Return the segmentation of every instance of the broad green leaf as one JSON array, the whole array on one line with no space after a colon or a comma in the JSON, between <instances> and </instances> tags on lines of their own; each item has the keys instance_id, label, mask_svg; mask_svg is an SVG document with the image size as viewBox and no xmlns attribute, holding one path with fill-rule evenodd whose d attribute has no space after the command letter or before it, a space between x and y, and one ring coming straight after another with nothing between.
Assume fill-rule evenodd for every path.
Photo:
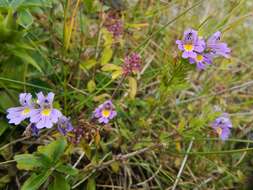
<instances>
[{"instance_id":1,"label":"broad green leaf","mask_svg":"<svg viewBox=\"0 0 253 190\"><path fill-rule=\"evenodd\" d=\"M66 180L65 177L60 174L54 174L54 180L52 185L51 186L50 190L70 190L70 186Z\"/></svg>"},{"instance_id":2,"label":"broad green leaf","mask_svg":"<svg viewBox=\"0 0 253 190\"><path fill-rule=\"evenodd\" d=\"M119 66L114 64L107 64L102 67L102 71L109 71L122 70L122 67Z\"/></svg>"},{"instance_id":3,"label":"broad green leaf","mask_svg":"<svg viewBox=\"0 0 253 190\"><path fill-rule=\"evenodd\" d=\"M111 59L113 54L113 52L111 48L112 47L107 47L103 50L101 58L101 64L104 65L108 63Z\"/></svg>"},{"instance_id":4,"label":"broad green leaf","mask_svg":"<svg viewBox=\"0 0 253 190\"><path fill-rule=\"evenodd\" d=\"M42 146L38 147L38 152L45 155L51 159L52 161L57 162L61 155L63 155L65 149L67 145L67 143L65 139L63 138L59 138L61 139L58 139L45 146Z\"/></svg>"},{"instance_id":5,"label":"broad green leaf","mask_svg":"<svg viewBox=\"0 0 253 190\"><path fill-rule=\"evenodd\" d=\"M40 163L38 159L37 158L37 157L32 154L19 154L21 155L16 155L14 158L17 163L17 168L21 170L33 170L35 168L41 167L43 166L41 162Z\"/></svg>"},{"instance_id":6,"label":"broad green leaf","mask_svg":"<svg viewBox=\"0 0 253 190\"><path fill-rule=\"evenodd\" d=\"M87 187L86 186L87 190L96 190L96 182L94 178L92 177L91 176L88 180Z\"/></svg>"},{"instance_id":7,"label":"broad green leaf","mask_svg":"<svg viewBox=\"0 0 253 190\"><path fill-rule=\"evenodd\" d=\"M90 93L92 93L96 88L96 84L94 80L90 80L87 85L87 88Z\"/></svg>"},{"instance_id":8,"label":"broad green leaf","mask_svg":"<svg viewBox=\"0 0 253 190\"><path fill-rule=\"evenodd\" d=\"M129 94L130 98L134 99L136 95L137 91L137 82L135 78L131 77L128 78L129 82L129 87L130 89Z\"/></svg>"},{"instance_id":9,"label":"broad green leaf","mask_svg":"<svg viewBox=\"0 0 253 190\"><path fill-rule=\"evenodd\" d=\"M18 16L18 23L23 27L27 29L27 28L33 24L33 17L29 11L27 10L21 10L23 11L19 11Z\"/></svg>"},{"instance_id":10,"label":"broad green leaf","mask_svg":"<svg viewBox=\"0 0 253 190\"><path fill-rule=\"evenodd\" d=\"M37 175L38 174L32 174L25 182L21 188L21 190L38 190L41 185L46 181L51 174L52 172L52 170L45 170L47 171L42 171L41 173Z\"/></svg>"},{"instance_id":11,"label":"broad green leaf","mask_svg":"<svg viewBox=\"0 0 253 190\"><path fill-rule=\"evenodd\" d=\"M77 175L78 174L78 170L74 168L70 165L64 165L62 164L56 168L57 171L61 173L64 173L70 175Z\"/></svg>"}]
</instances>

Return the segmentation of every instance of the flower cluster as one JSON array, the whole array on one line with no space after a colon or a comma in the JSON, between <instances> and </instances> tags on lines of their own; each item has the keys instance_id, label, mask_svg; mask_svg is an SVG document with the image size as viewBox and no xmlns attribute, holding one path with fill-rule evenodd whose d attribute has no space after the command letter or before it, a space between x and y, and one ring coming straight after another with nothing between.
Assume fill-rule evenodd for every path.
<instances>
[{"instance_id":1,"label":"flower cluster","mask_svg":"<svg viewBox=\"0 0 253 190\"><path fill-rule=\"evenodd\" d=\"M17 125L21 123L24 119L29 119L30 121L29 129L33 130L33 134L37 134L39 129L46 128L52 128L54 124L58 124L58 128L59 130L62 134L66 134L66 132L72 129L72 126L69 120L64 116L62 114L58 109L53 108L54 93L50 92L46 96L41 92L40 91L37 95L37 100L33 102L32 95L29 93L21 93L19 96L19 101L21 105L22 106L11 108L10 107L7 111L7 118L9 119L9 123Z\"/></svg>"},{"instance_id":2,"label":"flower cluster","mask_svg":"<svg viewBox=\"0 0 253 190\"><path fill-rule=\"evenodd\" d=\"M36 136L37 136L40 129L45 128L52 128L56 123L58 131L63 135L65 135L69 132L74 130L74 128L71 123L69 118L65 116L57 109L53 108L54 93L50 92L45 96L41 91L37 95L37 99L35 102L32 98L32 95L29 93L21 93L19 96L19 101L22 106L7 109L7 119L9 119L9 123L12 124L18 125L27 118L30 122L26 129L25 134L29 134L31 133ZM97 119L99 123L107 124L110 120L114 118L117 114L111 100L108 100L96 108L93 113L93 117ZM75 132L78 132L78 129L75 128ZM78 141L81 139L75 139Z\"/></svg>"},{"instance_id":3,"label":"flower cluster","mask_svg":"<svg viewBox=\"0 0 253 190\"><path fill-rule=\"evenodd\" d=\"M183 40L176 40L176 45L177 43L179 50L183 51L182 57L186 59L187 58L188 58L190 63L192 64L196 64L198 69L201 70L205 69L207 65L209 65L212 63L213 59L219 56L222 56L228 59L231 51L228 47L227 44L220 41L221 37L221 32L218 31L205 41L204 39L198 36L198 32L197 31L192 29L189 29L184 32Z\"/></svg>"},{"instance_id":4,"label":"flower cluster","mask_svg":"<svg viewBox=\"0 0 253 190\"><path fill-rule=\"evenodd\" d=\"M230 131L232 127L232 124L229 117L227 113L223 113L220 117L216 118L216 120L212 123L212 127L219 136L223 141L227 140L231 132Z\"/></svg>"},{"instance_id":5,"label":"flower cluster","mask_svg":"<svg viewBox=\"0 0 253 190\"><path fill-rule=\"evenodd\" d=\"M110 33L111 32L114 38L117 38L123 35L124 30L124 26L122 21L118 13L113 12L109 12L106 17L106 19L104 25L107 29Z\"/></svg>"},{"instance_id":6,"label":"flower cluster","mask_svg":"<svg viewBox=\"0 0 253 190\"><path fill-rule=\"evenodd\" d=\"M141 68L141 62L142 64L141 56L137 53L133 53L129 54L129 55L125 57L123 67L123 71L125 75L130 75L128 74L140 72Z\"/></svg>"}]
</instances>

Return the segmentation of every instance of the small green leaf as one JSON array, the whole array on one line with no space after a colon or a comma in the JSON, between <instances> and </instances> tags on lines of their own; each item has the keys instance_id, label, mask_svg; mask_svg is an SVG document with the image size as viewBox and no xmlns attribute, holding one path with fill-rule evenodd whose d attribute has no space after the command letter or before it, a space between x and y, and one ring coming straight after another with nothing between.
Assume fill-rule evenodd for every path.
<instances>
[{"instance_id":1,"label":"small green leaf","mask_svg":"<svg viewBox=\"0 0 253 190\"><path fill-rule=\"evenodd\" d=\"M41 167L43 166L41 162L39 162L39 161L36 156L35 156L31 154L19 154L21 155L16 155L14 158L17 163L17 168L21 170L33 170L34 168Z\"/></svg>"},{"instance_id":2,"label":"small green leaf","mask_svg":"<svg viewBox=\"0 0 253 190\"><path fill-rule=\"evenodd\" d=\"M59 138L61 139L58 139L45 146L42 146L38 147L38 152L45 155L52 160L52 161L57 162L60 157L64 152L65 148L66 148L67 144L66 140L63 138Z\"/></svg>"},{"instance_id":3,"label":"small green leaf","mask_svg":"<svg viewBox=\"0 0 253 190\"><path fill-rule=\"evenodd\" d=\"M4 189L4 188L6 185L7 184L10 182L12 177L9 175L5 175L1 177L0 178L0 188L3 189Z\"/></svg>"},{"instance_id":4,"label":"small green leaf","mask_svg":"<svg viewBox=\"0 0 253 190\"><path fill-rule=\"evenodd\" d=\"M121 76L122 76L123 72L123 70L116 70L118 71L114 71L112 74L112 78L113 80Z\"/></svg>"},{"instance_id":5,"label":"small green leaf","mask_svg":"<svg viewBox=\"0 0 253 190\"><path fill-rule=\"evenodd\" d=\"M27 10L21 10L20 12L19 10L18 17L19 15L18 19L18 23L23 27L27 29L29 27L33 24L33 17L29 11Z\"/></svg>"},{"instance_id":6,"label":"small green leaf","mask_svg":"<svg viewBox=\"0 0 253 190\"><path fill-rule=\"evenodd\" d=\"M62 173L64 173L70 175L77 175L78 174L78 170L74 168L70 165L63 165L63 164L59 166L55 169L59 172Z\"/></svg>"},{"instance_id":7,"label":"small green leaf","mask_svg":"<svg viewBox=\"0 0 253 190\"><path fill-rule=\"evenodd\" d=\"M137 82L135 78L131 77L128 78L129 82L129 87L130 89L129 94L130 98L134 99L136 95L137 91Z\"/></svg>"},{"instance_id":8,"label":"small green leaf","mask_svg":"<svg viewBox=\"0 0 253 190\"><path fill-rule=\"evenodd\" d=\"M84 61L80 64L80 68L84 70L85 71L90 69L94 66L96 65L96 60L92 59L89 60L85 61Z\"/></svg>"},{"instance_id":9,"label":"small green leaf","mask_svg":"<svg viewBox=\"0 0 253 190\"><path fill-rule=\"evenodd\" d=\"M107 47L103 50L101 60L101 64L104 65L108 63L111 59L113 54L113 52L111 48L112 47Z\"/></svg>"},{"instance_id":10,"label":"small green leaf","mask_svg":"<svg viewBox=\"0 0 253 190\"><path fill-rule=\"evenodd\" d=\"M52 186L51 184L50 190L70 190L70 186L63 175L59 174L55 173L57 174L54 174L54 180Z\"/></svg>"},{"instance_id":11,"label":"small green leaf","mask_svg":"<svg viewBox=\"0 0 253 190\"><path fill-rule=\"evenodd\" d=\"M87 186L87 190L96 190L96 182L94 178L92 177L91 176L88 180Z\"/></svg>"},{"instance_id":12,"label":"small green leaf","mask_svg":"<svg viewBox=\"0 0 253 190\"><path fill-rule=\"evenodd\" d=\"M104 47L111 47L111 46L113 43L113 37L111 33L105 28L104 27L101 31L103 35L102 34L104 41Z\"/></svg>"},{"instance_id":13,"label":"small green leaf","mask_svg":"<svg viewBox=\"0 0 253 190\"><path fill-rule=\"evenodd\" d=\"M120 168L120 166L119 162L116 161L112 163L111 166L112 169L114 173L118 173Z\"/></svg>"},{"instance_id":14,"label":"small green leaf","mask_svg":"<svg viewBox=\"0 0 253 190\"><path fill-rule=\"evenodd\" d=\"M50 170L45 170L47 171L42 171L41 173L37 175L38 174L33 174L26 180L21 189L22 190L38 190L41 185L46 181L51 174L53 172Z\"/></svg>"},{"instance_id":15,"label":"small green leaf","mask_svg":"<svg viewBox=\"0 0 253 190\"><path fill-rule=\"evenodd\" d=\"M87 85L87 88L90 93L92 93L96 88L96 84L94 80L90 80Z\"/></svg>"},{"instance_id":16,"label":"small green leaf","mask_svg":"<svg viewBox=\"0 0 253 190\"><path fill-rule=\"evenodd\" d=\"M119 66L114 64L107 64L102 67L102 71L114 71L117 70L115 71L120 70L121 72L122 69L123 68Z\"/></svg>"}]
</instances>

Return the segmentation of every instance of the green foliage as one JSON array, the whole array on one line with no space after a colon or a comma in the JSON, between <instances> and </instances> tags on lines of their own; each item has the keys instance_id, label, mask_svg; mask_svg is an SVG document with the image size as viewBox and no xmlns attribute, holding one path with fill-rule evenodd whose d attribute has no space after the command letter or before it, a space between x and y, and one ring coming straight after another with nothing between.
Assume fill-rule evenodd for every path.
<instances>
[{"instance_id":1,"label":"green foliage","mask_svg":"<svg viewBox=\"0 0 253 190\"><path fill-rule=\"evenodd\" d=\"M240 0L226 1L215 0L209 1L182 0L173 1L109 0L74 0L70 1L48 0L0 0L0 145L0 189L18 189L20 183L23 190L47 189L52 190L85 189L91 190L100 189L172 189L180 171L180 179L175 189L242 189L249 174L252 174L252 139L252 53L253 47L252 2ZM39 137L22 137L28 122L23 122L16 127L9 124L6 118L6 109L18 106L18 94L22 92L30 92L34 95L40 91L56 93L54 108L64 108L60 111L70 118L74 127L80 127L84 132L79 143L70 142L75 136L74 132L68 134L66 139L59 137L56 124L52 129L41 129ZM221 41L227 42L232 51L231 58L225 61L218 58L203 71L198 71L195 64L191 64L183 58L175 43L176 39L181 39L184 30L191 27L198 30L200 35L206 38L218 30L223 34ZM233 123L231 138L225 142L220 141L217 134L211 127L211 123L223 112L229 112ZM99 124L92 116L94 109L107 99L112 99L118 115L106 125ZM133 52L140 53L142 60L142 72L124 76L122 67L125 56ZM124 34L116 38L107 28L116 21L108 18L109 14L123 22ZM188 158L185 154L190 146ZM183 168L183 158L187 158Z\"/></svg>"},{"instance_id":2,"label":"green foliage","mask_svg":"<svg viewBox=\"0 0 253 190\"><path fill-rule=\"evenodd\" d=\"M37 152L30 154L23 154L14 156L17 163L17 167L22 170L33 170L34 172L26 181L22 186L22 190L34 190L39 189L40 186L48 180L50 175L54 175L54 180L50 188L51 189L61 188L65 190L70 189L70 187L67 181L62 174L73 175L77 175L77 170L68 165L63 164L60 158L64 153L64 151L67 145L65 139L61 138L45 146L39 146Z\"/></svg>"}]
</instances>

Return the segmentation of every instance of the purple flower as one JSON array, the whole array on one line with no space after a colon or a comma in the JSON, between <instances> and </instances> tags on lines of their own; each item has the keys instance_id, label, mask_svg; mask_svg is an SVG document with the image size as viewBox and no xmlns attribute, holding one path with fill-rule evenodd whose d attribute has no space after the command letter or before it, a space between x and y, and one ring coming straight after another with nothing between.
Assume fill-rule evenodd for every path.
<instances>
[{"instance_id":1,"label":"purple flower","mask_svg":"<svg viewBox=\"0 0 253 190\"><path fill-rule=\"evenodd\" d=\"M99 123L103 123L105 124L109 122L109 120L113 119L117 114L117 111L116 113L115 109L114 105L113 105L111 100L108 100L106 101L102 104L98 106L93 113L93 116L98 119Z\"/></svg>"},{"instance_id":2,"label":"purple flower","mask_svg":"<svg viewBox=\"0 0 253 190\"><path fill-rule=\"evenodd\" d=\"M108 31L112 33L112 35L116 38L122 36L123 34L124 29L123 28L123 22L120 20L115 20L114 23L106 26Z\"/></svg>"},{"instance_id":3,"label":"purple flower","mask_svg":"<svg viewBox=\"0 0 253 190\"><path fill-rule=\"evenodd\" d=\"M46 96L41 92L37 94L37 99L38 97L37 103L38 103L40 107L39 108L34 110L34 112L31 116L30 121L32 123L36 123L36 127L39 129L44 128L44 127L49 128L53 127L53 124L58 122L58 120L62 115L60 111L56 109L53 108L52 103L53 105L54 93L51 92Z\"/></svg>"},{"instance_id":4,"label":"purple flower","mask_svg":"<svg viewBox=\"0 0 253 190\"><path fill-rule=\"evenodd\" d=\"M182 57L185 58L191 58L195 59L197 55L197 51L198 53L202 53L204 51L205 47L205 41L199 38L198 35L197 31L196 31L192 29L185 30L183 40L177 40L176 43L181 51L183 51Z\"/></svg>"},{"instance_id":5,"label":"purple flower","mask_svg":"<svg viewBox=\"0 0 253 190\"><path fill-rule=\"evenodd\" d=\"M131 73L135 73L140 72L141 68L141 62L142 64L141 56L137 53L131 53L131 54L125 57L123 67L123 71L125 75L127 75Z\"/></svg>"},{"instance_id":6,"label":"purple flower","mask_svg":"<svg viewBox=\"0 0 253 190\"><path fill-rule=\"evenodd\" d=\"M208 48L210 52L213 57L222 56L226 57L224 58L229 58L230 52L231 52L230 47L229 49L226 43L224 43L220 42L221 36L221 32L218 31L214 33L207 41L207 48Z\"/></svg>"},{"instance_id":7,"label":"purple flower","mask_svg":"<svg viewBox=\"0 0 253 190\"><path fill-rule=\"evenodd\" d=\"M8 114L7 115L8 120L9 118L9 123L12 123L16 125L20 124L22 121L28 118L33 114L34 110L34 106L32 100L32 95L29 93L21 93L19 96L19 101L21 105L20 107L15 107L7 109Z\"/></svg>"},{"instance_id":8,"label":"purple flower","mask_svg":"<svg viewBox=\"0 0 253 190\"><path fill-rule=\"evenodd\" d=\"M201 54L197 53L197 56L194 58L189 58L190 63L194 64L195 62L196 64L198 69L201 70L205 69L208 64L209 66L212 62L212 56L211 58L210 54L201 53L203 54Z\"/></svg>"},{"instance_id":9,"label":"purple flower","mask_svg":"<svg viewBox=\"0 0 253 190\"><path fill-rule=\"evenodd\" d=\"M30 123L26 128L23 134L23 135L31 137L29 136L36 136L36 138L39 134L39 130L34 123Z\"/></svg>"},{"instance_id":10,"label":"purple flower","mask_svg":"<svg viewBox=\"0 0 253 190\"><path fill-rule=\"evenodd\" d=\"M117 12L113 11L109 11L106 15L106 16L105 20L104 25L107 29L113 36L115 38L117 38L123 35L124 29L124 24L121 18L121 14L120 14Z\"/></svg>"},{"instance_id":11,"label":"purple flower","mask_svg":"<svg viewBox=\"0 0 253 190\"><path fill-rule=\"evenodd\" d=\"M64 117L66 116L61 116L58 121L57 128L58 126L58 131L63 135L65 136L66 134L74 129L70 121L70 118Z\"/></svg>"},{"instance_id":12,"label":"purple flower","mask_svg":"<svg viewBox=\"0 0 253 190\"><path fill-rule=\"evenodd\" d=\"M223 141L227 140L231 132L230 131L232 127L232 124L227 113L223 113L220 117L216 118L217 119L213 122L212 127Z\"/></svg>"},{"instance_id":13,"label":"purple flower","mask_svg":"<svg viewBox=\"0 0 253 190\"><path fill-rule=\"evenodd\" d=\"M33 136L38 136L39 134L39 130L34 123L31 123L31 131Z\"/></svg>"}]
</instances>

